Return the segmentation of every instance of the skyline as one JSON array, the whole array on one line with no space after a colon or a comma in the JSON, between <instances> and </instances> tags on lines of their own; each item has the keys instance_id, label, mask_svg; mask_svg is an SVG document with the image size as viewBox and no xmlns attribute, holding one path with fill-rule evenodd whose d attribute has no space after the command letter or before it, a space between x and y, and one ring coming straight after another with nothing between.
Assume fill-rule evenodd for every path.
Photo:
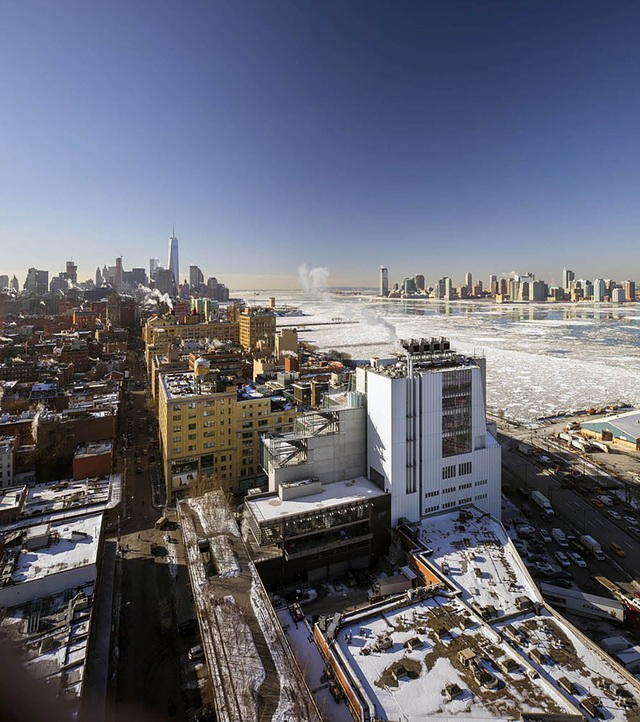
<instances>
[{"instance_id":1,"label":"skyline","mask_svg":"<svg viewBox=\"0 0 640 722\"><path fill-rule=\"evenodd\" d=\"M171 228L175 221L183 269L194 263L232 288L294 288L301 264L329 269L328 285L376 287L379 265L387 265L394 280L416 273L461 278L468 269L478 278L528 271L559 285L563 266L585 277L636 278L628 268L640 221L636 200L640 102L632 91L640 54L634 34L640 11L634 3L546 2L520 7L501 2L409 3L401 8L375 3L219 3L211 6L145 2L84 7L65 1L16 3L5 10L6 35L0 57L11 71L3 79L2 141L3 273L23 281L29 266L62 271L65 259L74 258L80 281L121 255L127 267L148 266L150 258L164 259Z\"/></svg>"}]
</instances>

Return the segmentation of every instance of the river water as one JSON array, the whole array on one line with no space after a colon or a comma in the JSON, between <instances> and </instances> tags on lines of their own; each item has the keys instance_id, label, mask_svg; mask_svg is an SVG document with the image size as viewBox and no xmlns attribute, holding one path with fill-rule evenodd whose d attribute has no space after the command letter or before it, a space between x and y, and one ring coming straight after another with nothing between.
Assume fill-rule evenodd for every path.
<instances>
[{"instance_id":1,"label":"river water","mask_svg":"<svg viewBox=\"0 0 640 722\"><path fill-rule=\"evenodd\" d=\"M416 300L398 301L361 296L346 296L317 292L288 291L270 292L237 292L251 304L266 305L268 296L275 295L277 306L294 306L305 312L305 317L280 317L278 324L302 327L301 339L314 344L321 350L335 349L349 353L355 359L392 355L398 338L444 336L451 340L453 349L465 354L484 355L487 360L487 403L490 408L502 411L511 418L523 421L591 407L624 402L640 406L640 304L498 304L488 301L441 302Z\"/></svg>"}]
</instances>

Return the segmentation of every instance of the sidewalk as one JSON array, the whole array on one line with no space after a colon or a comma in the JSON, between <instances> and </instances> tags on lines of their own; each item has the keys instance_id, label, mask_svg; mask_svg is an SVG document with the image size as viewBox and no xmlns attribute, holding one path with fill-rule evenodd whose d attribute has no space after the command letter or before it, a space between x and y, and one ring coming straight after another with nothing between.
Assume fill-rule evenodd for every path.
<instances>
[{"instance_id":1,"label":"sidewalk","mask_svg":"<svg viewBox=\"0 0 640 722\"><path fill-rule=\"evenodd\" d=\"M105 540L102 563L97 592L94 598L92 642L86 663L86 680L83 692L83 702L79 717L80 722L103 722L105 718L107 689L109 677L109 670L111 635L111 628L115 574L116 550L117 544L115 540Z\"/></svg>"}]
</instances>

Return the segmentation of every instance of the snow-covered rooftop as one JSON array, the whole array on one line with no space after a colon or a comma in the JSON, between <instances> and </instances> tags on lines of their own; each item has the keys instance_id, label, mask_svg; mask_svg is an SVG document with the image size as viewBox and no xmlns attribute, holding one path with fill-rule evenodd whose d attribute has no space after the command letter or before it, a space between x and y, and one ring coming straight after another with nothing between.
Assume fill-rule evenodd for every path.
<instances>
[{"instance_id":1,"label":"snow-covered rooftop","mask_svg":"<svg viewBox=\"0 0 640 722\"><path fill-rule=\"evenodd\" d=\"M36 518L42 522L59 520L85 514L89 508L93 511L109 510L121 502L122 480L120 474L113 474L108 477L75 480L71 479L35 485L29 488L27 500L22 511L21 517L17 522L0 527L3 531L32 525Z\"/></svg>"},{"instance_id":2,"label":"snow-covered rooftop","mask_svg":"<svg viewBox=\"0 0 640 722\"><path fill-rule=\"evenodd\" d=\"M382 490L363 476L350 480L339 481L324 485L319 493L284 500L277 496L271 496L254 500L249 498L245 499L245 503L258 522L267 522L295 514L305 514L330 508L359 503L385 494Z\"/></svg>"},{"instance_id":3,"label":"snow-covered rooftop","mask_svg":"<svg viewBox=\"0 0 640 722\"><path fill-rule=\"evenodd\" d=\"M605 719L623 722L640 721L640 684L554 611L547 607L502 526L494 519L474 508L430 517L413 529L424 550L418 554L419 563L442 582L440 590L414 590L333 619L324 619L315 629L316 641L330 653L330 663L349 679L349 689L374 718L393 720L418 720L435 716L446 718L461 714L468 720L513 720L525 714L591 715L581 704L589 696ZM623 696L630 695L631 705Z\"/></svg>"},{"instance_id":4,"label":"snow-covered rooftop","mask_svg":"<svg viewBox=\"0 0 640 722\"><path fill-rule=\"evenodd\" d=\"M95 564L97 560L102 517L102 512L72 519L56 524L52 524L50 528L49 545L35 549L22 549L11 577L15 585L40 579L52 574L84 566ZM42 531L45 525L38 525L38 529Z\"/></svg>"}]
</instances>

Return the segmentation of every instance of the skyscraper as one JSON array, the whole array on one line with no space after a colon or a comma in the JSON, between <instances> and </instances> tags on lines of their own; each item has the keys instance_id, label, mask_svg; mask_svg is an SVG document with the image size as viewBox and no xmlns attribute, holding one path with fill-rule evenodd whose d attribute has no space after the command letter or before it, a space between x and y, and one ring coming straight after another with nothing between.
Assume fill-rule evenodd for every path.
<instances>
[{"instance_id":1,"label":"skyscraper","mask_svg":"<svg viewBox=\"0 0 640 722\"><path fill-rule=\"evenodd\" d=\"M201 287L204 283L204 276L200 268L196 265L190 265L189 284L192 291L200 291Z\"/></svg>"},{"instance_id":2,"label":"skyscraper","mask_svg":"<svg viewBox=\"0 0 640 722\"><path fill-rule=\"evenodd\" d=\"M179 259L178 240L175 234L175 229L173 229L172 235L169 240L169 251L168 268L172 273L174 286L177 291L180 282L179 269Z\"/></svg>"},{"instance_id":3,"label":"skyscraper","mask_svg":"<svg viewBox=\"0 0 640 722\"><path fill-rule=\"evenodd\" d=\"M379 296L385 297L388 296L389 292L388 281L388 268L380 266Z\"/></svg>"},{"instance_id":4,"label":"skyscraper","mask_svg":"<svg viewBox=\"0 0 640 722\"><path fill-rule=\"evenodd\" d=\"M571 270L567 269L563 269L562 276L562 285L566 293L569 293L571 289L571 282L575 280L575 273Z\"/></svg>"},{"instance_id":5,"label":"skyscraper","mask_svg":"<svg viewBox=\"0 0 640 722\"><path fill-rule=\"evenodd\" d=\"M467 272L465 275L465 285L469 294L473 294L473 281L471 272Z\"/></svg>"},{"instance_id":6,"label":"skyscraper","mask_svg":"<svg viewBox=\"0 0 640 722\"><path fill-rule=\"evenodd\" d=\"M123 276L122 257L117 257L116 259L115 274L114 283L116 291L121 291L123 287Z\"/></svg>"},{"instance_id":7,"label":"skyscraper","mask_svg":"<svg viewBox=\"0 0 640 722\"><path fill-rule=\"evenodd\" d=\"M151 280L155 280L156 271L160 267L159 260L160 259L154 258L149 259L149 276Z\"/></svg>"},{"instance_id":8,"label":"skyscraper","mask_svg":"<svg viewBox=\"0 0 640 722\"><path fill-rule=\"evenodd\" d=\"M66 262L66 278L73 283L77 283L77 265L71 260Z\"/></svg>"}]
</instances>

